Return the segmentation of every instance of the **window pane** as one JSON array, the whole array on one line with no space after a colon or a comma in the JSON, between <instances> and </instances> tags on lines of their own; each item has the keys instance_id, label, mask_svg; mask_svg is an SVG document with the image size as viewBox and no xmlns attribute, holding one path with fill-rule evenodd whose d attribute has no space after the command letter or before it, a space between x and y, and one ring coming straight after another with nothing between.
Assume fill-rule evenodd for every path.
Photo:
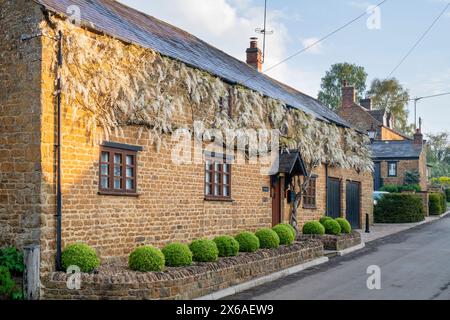
<instances>
[{"instance_id":1,"label":"window pane","mask_svg":"<svg viewBox=\"0 0 450 320\"><path fill-rule=\"evenodd\" d=\"M229 188L228 186L224 186L223 192L223 196L226 197L230 196L229 195Z\"/></svg>"},{"instance_id":2,"label":"window pane","mask_svg":"<svg viewBox=\"0 0 450 320\"><path fill-rule=\"evenodd\" d=\"M211 181L211 173L206 173L205 177L205 181L208 183L212 182Z\"/></svg>"},{"instance_id":3,"label":"window pane","mask_svg":"<svg viewBox=\"0 0 450 320\"><path fill-rule=\"evenodd\" d=\"M229 173L230 172L229 169L230 165L229 164L225 164L223 165L224 169L224 172Z\"/></svg>"},{"instance_id":4,"label":"window pane","mask_svg":"<svg viewBox=\"0 0 450 320\"><path fill-rule=\"evenodd\" d=\"M107 175L105 176L109 175L109 165L105 164L102 164L101 167L101 175Z\"/></svg>"},{"instance_id":5,"label":"window pane","mask_svg":"<svg viewBox=\"0 0 450 320\"><path fill-rule=\"evenodd\" d=\"M216 162L215 165L215 171L221 171L220 164Z\"/></svg>"},{"instance_id":6,"label":"window pane","mask_svg":"<svg viewBox=\"0 0 450 320\"><path fill-rule=\"evenodd\" d=\"M114 157L114 163L117 164L121 164L122 162L122 155L120 154L115 154Z\"/></svg>"},{"instance_id":7,"label":"window pane","mask_svg":"<svg viewBox=\"0 0 450 320\"><path fill-rule=\"evenodd\" d=\"M115 178L114 181L114 189L122 189L122 180L119 178Z\"/></svg>"},{"instance_id":8,"label":"window pane","mask_svg":"<svg viewBox=\"0 0 450 320\"><path fill-rule=\"evenodd\" d=\"M212 170L212 166L210 161L208 159L205 164L205 168L207 171L211 171Z\"/></svg>"},{"instance_id":9,"label":"window pane","mask_svg":"<svg viewBox=\"0 0 450 320\"><path fill-rule=\"evenodd\" d=\"M134 177L134 169L129 167L127 167L126 172L126 176L130 178L133 177Z\"/></svg>"},{"instance_id":10,"label":"window pane","mask_svg":"<svg viewBox=\"0 0 450 320\"><path fill-rule=\"evenodd\" d=\"M219 182L220 184L220 174L219 173L215 173L215 178L214 183L218 184Z\"/></svg>"},{"instance_id":11,"label":"window pane","mask_svg":"<svg viewBox=\"0 0 450 320\"><path fill-rule=\"evenodd\" d=\"M116 166L118 165L114 166L114 176L118 177L122 176L122 167L120 166Z\"/></svg>"},{"instance_id":12,"label":"window pane","mask_svg":"<svg viewBox=\"0 0 450 320\"><path fill-rule=\"evenodd\" d=\"M102 152L101 158L101 162L109 162L109 152Z\"/></svg>"},{"instance_id":13,"label":"window pane","mask_svg":"<svg viewBox=\"0 0 450 320\"><path fill-rule=\"evenodd\" d=\"M229 184L229 176L228 175L224 175L223 179L224 177L224 182L222 183L226 184Z\"/></svg>"},{"instance_id":14,"label":"window pane","mask_svg":"<svg viewBox=\"0 0 450 320\"><path fill-rule=\"evenodd\" d=\"M220 190L219 185L215 185L214 188L214 195L216 196L220 196Z\"/></svg>"},{"instance_id":15,"label":"window pane","mask_svg":"<svg viewBox=\"0 0 450 320\"><path fill-rule=\"evenodd\" d=\"M101 188L106 189L110 188L109 187L109 181L108 177L101 177Z\"/></svg>"},{"instance_id":16,"label":"window pane","mask_svg":"<svg viewBox=\"0 0 450 320\"><path fill-rule=\"evenodd\" d=\"M205 194L207 195L211 195L211 186L210 184L206 184L205 187Z\"/></svg>"},{"instance_id":17,"label":"window pane","mask_svg":"<svg viewBox=\"0 0 450 320\"><path fill-rule=\"evenodd\" d=\"M130 166L133 166L134 164L134 156L130 155L127 155L126 158L126 164Z\"/></svg>"},{"instance_id":18,"label":"window pane","mask_svg":"<svg viewBox=\"0 0 450 320\"><path fill-rule=\"evenodd\" d=\"M133 190L134 188L134 180L132 179L127 179L126 182L126 189L129 190Z\"/></svg>"}]
</instances>

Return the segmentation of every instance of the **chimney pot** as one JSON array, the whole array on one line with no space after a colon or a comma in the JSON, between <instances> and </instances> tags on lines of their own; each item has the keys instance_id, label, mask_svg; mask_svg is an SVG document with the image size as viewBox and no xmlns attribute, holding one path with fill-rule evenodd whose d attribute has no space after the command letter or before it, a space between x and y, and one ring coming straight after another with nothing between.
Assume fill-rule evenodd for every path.
<instances>
[{"instance_id":1,"label":"chimney pot","mask_svg":"<svg viewBox=\"0 0 450 320\"><path fill-rule=\"evenodd\" d=\"M260 72L262 71L262 51L259 49L258 44L258 38L254 37L250 37L250 47L246 50L247 58L246 63Z\"/></svg>"}]
</instances>

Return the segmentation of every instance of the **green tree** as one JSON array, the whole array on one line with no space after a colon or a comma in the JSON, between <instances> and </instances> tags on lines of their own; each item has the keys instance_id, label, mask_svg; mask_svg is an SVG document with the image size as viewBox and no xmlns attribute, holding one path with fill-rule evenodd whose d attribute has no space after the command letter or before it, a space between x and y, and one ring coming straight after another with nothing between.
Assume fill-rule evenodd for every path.
<instances>
[{"instance_id":1,"label":"green tree","mask_svg":"<svg viewBox=\"0 0 450 320\"><path fill-rule=\"evenodd\" d=\"M431 172L433 178L438 178L444 176L450 176L450 134L447 132L442 132L435 134L428 134L427 137L428 141L427 158L428 163L433 166Z\"/></svg>"},{"instance_id":2,"label":"green tree","mask_svg":"<svg viewBox=\"0 0 450 320\"><path fill-rule=\"evenodd\" d=\"M361 99L364 92L365 92L366 88L367 73L365 71L364 67L358 66L354 64L346 63L339 63L332 65L330 69L322 79L320 93L319 91L318 99L328 107L333 110L340 108L342 99L342 87L345 80L350 84L354 86L356 90L358 99Z\"/></svg>"},{"instance_id":3,"label":"green tree","mask_svg":"<svg viewBox=\"0 0 450 320\"><path fill-rule=\"evenodd\" d=\"M412 135L414 132L414 125L408 124L408 115L407 106L409 99L409 91L403 87L397 79L392 78L383 80L379 79L374 79L371 84L370 90L368 92L372 99L372 105L374 109L384 109L389 112L394 116L394 128L406 134Z\"/></svg>"}]
</instances>

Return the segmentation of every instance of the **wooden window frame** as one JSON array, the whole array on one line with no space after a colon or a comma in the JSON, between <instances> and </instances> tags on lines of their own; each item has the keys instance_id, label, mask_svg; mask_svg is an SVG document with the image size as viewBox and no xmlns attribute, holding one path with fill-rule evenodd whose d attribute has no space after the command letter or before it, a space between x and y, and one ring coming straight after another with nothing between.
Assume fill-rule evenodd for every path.
<instances>
[{"instance_id":1,"label":"wooden window frame","mask_svg":"<svg viewBox=\"0 0 450 320\"><path fill-rule=\"evenodd\" d=\"M387 164L387 171L388 171L387 173L388 177L397 177L398 175L398 162L394 161L389 161ZM395 165L395 175L391 175L390 170L390 165L393 164Z\"/></svg>"},{"instance_id":2,"label":"wooden window frame","mask_svg":"<svg viewBox=\"0 0 450 320\"><path fill-rule=\"evenodd\" d=\"M226 161L227 159L225 155L205 155L204 172L204 199L211 201L232 201L232 165ZM219 183L215 183L215 177L216 173L219 173ZM228 195L224 197L223 193L225 187L228 187ZM219 187L219 195L214 195L217 184ZM207 161L211 161L211 170L208 170L207 165ZM228 175L228 183L224 185L224 177ZM228 172L224 172L224 165L228 165ZM207 194L206 191L207 185L209 185L210 194ZM210 180L211 181L207 182L207 177L208 173L210 176ZM219 165L219 170L216 170L216 163L220 164Z\"/></svg>"},{"instance_id":3,"label":"wooden window frame","mask_svg":"<svg viewBox=\"0 0 450 320\"><path fill-rule=\"evenodd\" d=\"M105 146L100 146L99 171L99 190L98 194L102 195L125 196L138 196L137 191L137 176L138 168L137 155L137 151ZM121 189L114 189L114 181L116 177L114 172L116 164L114 161L115 155L119 155L117 154L121 155L121 173L120 178L122 182L122 186ZM109 188L102 188L102 178L107 177L109 182ZM102 162L102 156L104 152L109 152L109 162ZM127 179L133 179L133 189L127 189L126 187ZM102 175L102 165L107 165L109 166L108 175ZM126 176L127 168L133 168L133 177L128 177ZM126 161L128 156L133 156L133 165L128 165Z\"/></svg>"},{"instance_id":4,"label":"wooden window frame","mask_svg":"<svg viewBox=\"0 0 450 320\"><path fill-rule=\"evenodd\" d=\"M306 193L303 193L302 198L303 196L303 208L308 209L316 209L317 207L317 177L311 177L308 183L308 185L306 189ZM311 182L313 182L313 190L311 190ZM310 202L306 200L308 199L312 200L314 200Z\"/></svg>"}]
</instances>

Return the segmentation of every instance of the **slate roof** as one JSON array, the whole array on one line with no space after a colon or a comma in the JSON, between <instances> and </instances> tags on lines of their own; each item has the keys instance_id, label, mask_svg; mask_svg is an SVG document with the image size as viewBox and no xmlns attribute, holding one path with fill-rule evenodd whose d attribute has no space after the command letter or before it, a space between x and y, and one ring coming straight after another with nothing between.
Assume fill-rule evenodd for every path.
<instances>
[{"instance_id":1,"label":"slate roof","mask_svg":"<svg viewBox=\"0 0 450 320\"><path fill-rule=\"evenodd\" d=\"M423 145L414 143L414 141L406 140L402 141L374 141L370 146L374 159L396 159L415 158L419 158L421 153L423 149Z\"/></svg>"},{"instance_id":2,"label":"slate roof","mask_svg":"<svg viewBox=\"0 0 450 320\"><path fill-rule=\"evenodd\" d=\"M71 5L75 5L80 8L82 24L93 29L130 43L134 43L143 47L150 48L166 56L176 59L189 65L208 72L234 84L241 84L265 95L282 101L291 107L297 108L324 121L330 121L342 126L351 127L350 124L315 99L275 80L259 72L240 60L236 59L192 35L167 23L128 7L116 1L106 0L33 0L48 10L65 16L67 8Z\"/></svg>"},{"instance_id":3,"label":"slate roof","mask_svg":"<svg viewBox=\"0 0 450 320\"><path fill-rule=\"evenodd\" d=\"M303 160L299 152L295 150L291 150L290 152L284 152L280 154L279 165L279 173L292 174L300 174L306 176L307 174L307 170Z\"/></svg>"},{"instance_id":4,"label":"slate roof","mask_svg":"<svg viewBox=\"0 0 450 320\"><path fill-rule=\"evenodd\" d=\"M370 115L376 119L383 125L384 125L384 118L386 111L384 110L366 110Z\"/></svg>"}]
</instances>

